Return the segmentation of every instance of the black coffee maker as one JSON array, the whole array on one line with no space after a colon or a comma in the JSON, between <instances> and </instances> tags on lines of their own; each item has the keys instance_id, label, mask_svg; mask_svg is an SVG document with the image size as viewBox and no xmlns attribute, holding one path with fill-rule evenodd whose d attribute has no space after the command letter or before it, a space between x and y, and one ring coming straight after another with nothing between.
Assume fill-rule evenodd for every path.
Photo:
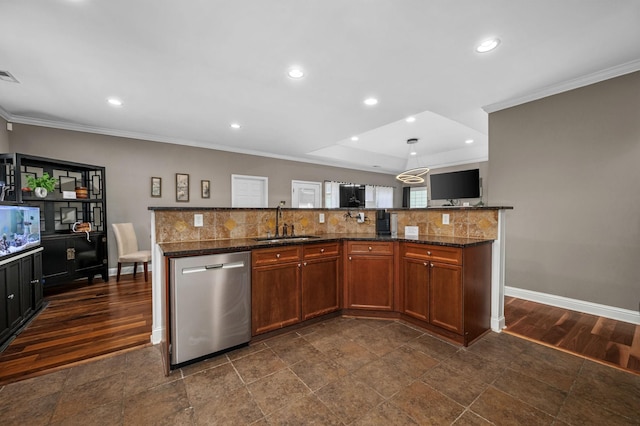
<instances>
[{"instance_id":1,"label":"black coffee maker","mask_svg":"<svg viewBox=\"0 0 640 426\"><path fill-rule=\"evenodd\" d=\"M391 234L390 217L390 213L384 210L376 210L376 234L379 236L390 236Z\"/></svg>"}]
</instances>

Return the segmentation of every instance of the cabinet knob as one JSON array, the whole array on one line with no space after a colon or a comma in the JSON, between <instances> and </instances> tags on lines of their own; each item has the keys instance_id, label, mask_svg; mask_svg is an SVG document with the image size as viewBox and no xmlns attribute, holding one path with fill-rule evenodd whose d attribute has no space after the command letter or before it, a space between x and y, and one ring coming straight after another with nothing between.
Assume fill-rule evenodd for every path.
<instances>
[{"instance_id":1,"label":"cabinet knob","mask_svg":"<svg viewBox=\"0 0 640 426\"><path fill-rule=\"evenodd\" d=\"M276 254L276 258L280 258L281 255L278 253Z\"/></svg>"},{"instance_id":2,"label":"cabinet knob","mask_svg":"<svg viewBox=\"0 0 640 426\"><path fill-rule=\"evenodd\" d=\"M303 266L307 266L307 262L303 262Z\"/></svg>"},{"instance_id":3,"label":"cabinet knob","mask_svg":"<svg viewBox=\"0 0 640 426\"><path fill-rule=\"evenodd\" d=\"M9 294L7 298L10 300L14 299L14 297L15 297L13 293L11 294Z\"/></svg>"},{"instance_id":4,"label":"cabinet knob","mask_svg":"<svg viewBox=\"0 0 640 426\"><path fill-rule=\"evenodd\" d=\"M371 245L370 247L369 245L368 250L371 251L372 249Z\"/></svg>"},{"instance_id":5,"label":"cabinet knob","mask_svg":"<svg viewBox=\"0 0 640 426\"><path fill-rule=\"evenodd\" d=\"M430 265L426 262L424 262L424 266L428 266Z\"/></svg>"},{"instance_id":6,"label":"cabinet knob","mask_svg":"<svg viewBox=\"0 0 640 426\"><path fill-rule=\"evenodd\" d=\"M320 253L324 253L325 251L324 247L323 249L322 247L320 250Z\"/></svg>"},{"instance_id":7,"label":"cabinet knob","mask_svg":"<svg viewBox=\"0 0 640 426\"><path fill-rule=\"evenodd\" d=\"M430 255L432 254L431 251L427 251L427 255L431 256Z\"/></svg>"},{"instance_id":8,"label":"cabinet knob","mask_svg":"<svg viewBox=\"0 0 640 426\"><path fill-rule=\"evenodd\" d=\"M432 264L431 262L430 267L433 268L434 266L433 262Z\"/></svg>"},{"instance_id":9,"label":"cabinet knob","mask_svg":"<svg viewBox=\"0 0 640 426\"><path fill-rule=\"evenodd\" d=\"M350 257L349 255L348 260L351 261L352 259L351 255Z\"/></svg>"},{"instance_id":10,"label":"cabinet knob","mask_svg":"<svg viewBox=\"0 0 640 426\"><path fill-rule=\"evenodd\" d=\"M298 268L301 268L301 264L299 262L297 265Z\"/></svg>"}]
</instances>

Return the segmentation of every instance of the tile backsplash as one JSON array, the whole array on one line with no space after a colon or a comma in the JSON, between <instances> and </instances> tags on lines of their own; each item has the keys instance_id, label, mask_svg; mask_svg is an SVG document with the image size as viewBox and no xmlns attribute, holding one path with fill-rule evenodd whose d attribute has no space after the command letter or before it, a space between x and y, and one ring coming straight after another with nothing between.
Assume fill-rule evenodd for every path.
<instances>
[{"instance_id":1,"label":"tile backsplash","mask_svg":"<svg viewBox=\"0 0 640 426\"><path fill-rule=\"evenodd\" d=\"M273 236L275 229L275 209L218 209L166 209L154 209L156 239L157 243L256 237L265 237L269 230ZM486 239L497 239L498 209L457 209L439 210L387 210L398 214L398 235L404 236L404 226L418 226L420 235L449 236ZM355 211L319 209L282 209L282 216L279 220L280 230L284 223L294 226L296 235L314 235L342 233L357 234L375 234L375 210L365 210L365 223L357 223ZM204 219L203 227L193 227L195 214L202 214ZM442 220L443 214L449 214L449 224L443 224ZM319 222L320 213L324 214L324 223Z\"/></svg>"}]
</instances>

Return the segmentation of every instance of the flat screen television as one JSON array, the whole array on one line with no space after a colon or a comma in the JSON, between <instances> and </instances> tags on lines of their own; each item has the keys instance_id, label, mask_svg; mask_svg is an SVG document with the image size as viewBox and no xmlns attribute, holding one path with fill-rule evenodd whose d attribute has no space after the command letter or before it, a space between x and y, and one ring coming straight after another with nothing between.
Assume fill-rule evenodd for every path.
<instances>
[{"instance_id":1,"label":"flat screen television","mask_svg":"<svg viewBox=\"0 0 640 426\"><path fill-rule=\"evenodd\" d=\"M0 205L0 257L9 256L32 247L40 245L40 213L38 207L31 207Z\"/></svg>"},{"instance_id":2,"label":"flat screen television","mask_svg":"<svg viewBox=\"0 0 640 426\"><path fill-rule=\"evenodd\" d=\"M437 174L430 175L431 189L431 200L450 200L468 198L480 198L480 186L479 169L472 169L461 171Z\"/></svg>"}]
</instances>

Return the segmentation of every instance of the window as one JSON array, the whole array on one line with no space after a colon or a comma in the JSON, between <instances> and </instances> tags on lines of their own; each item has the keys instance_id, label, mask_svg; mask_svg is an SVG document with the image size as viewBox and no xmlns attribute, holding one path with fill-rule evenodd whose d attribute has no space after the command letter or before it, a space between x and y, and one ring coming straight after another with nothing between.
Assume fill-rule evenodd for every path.
<instances>
[{"instance_id":1,"label":"window","mask_svg":"<svg viewBox=\"0 0 640 426\"><path fill-rule=\"evenodd\" d=\"M410 187L410 199L409 208L427 208L427 186L423 187Z\"/></svg>"}]
</instances>

